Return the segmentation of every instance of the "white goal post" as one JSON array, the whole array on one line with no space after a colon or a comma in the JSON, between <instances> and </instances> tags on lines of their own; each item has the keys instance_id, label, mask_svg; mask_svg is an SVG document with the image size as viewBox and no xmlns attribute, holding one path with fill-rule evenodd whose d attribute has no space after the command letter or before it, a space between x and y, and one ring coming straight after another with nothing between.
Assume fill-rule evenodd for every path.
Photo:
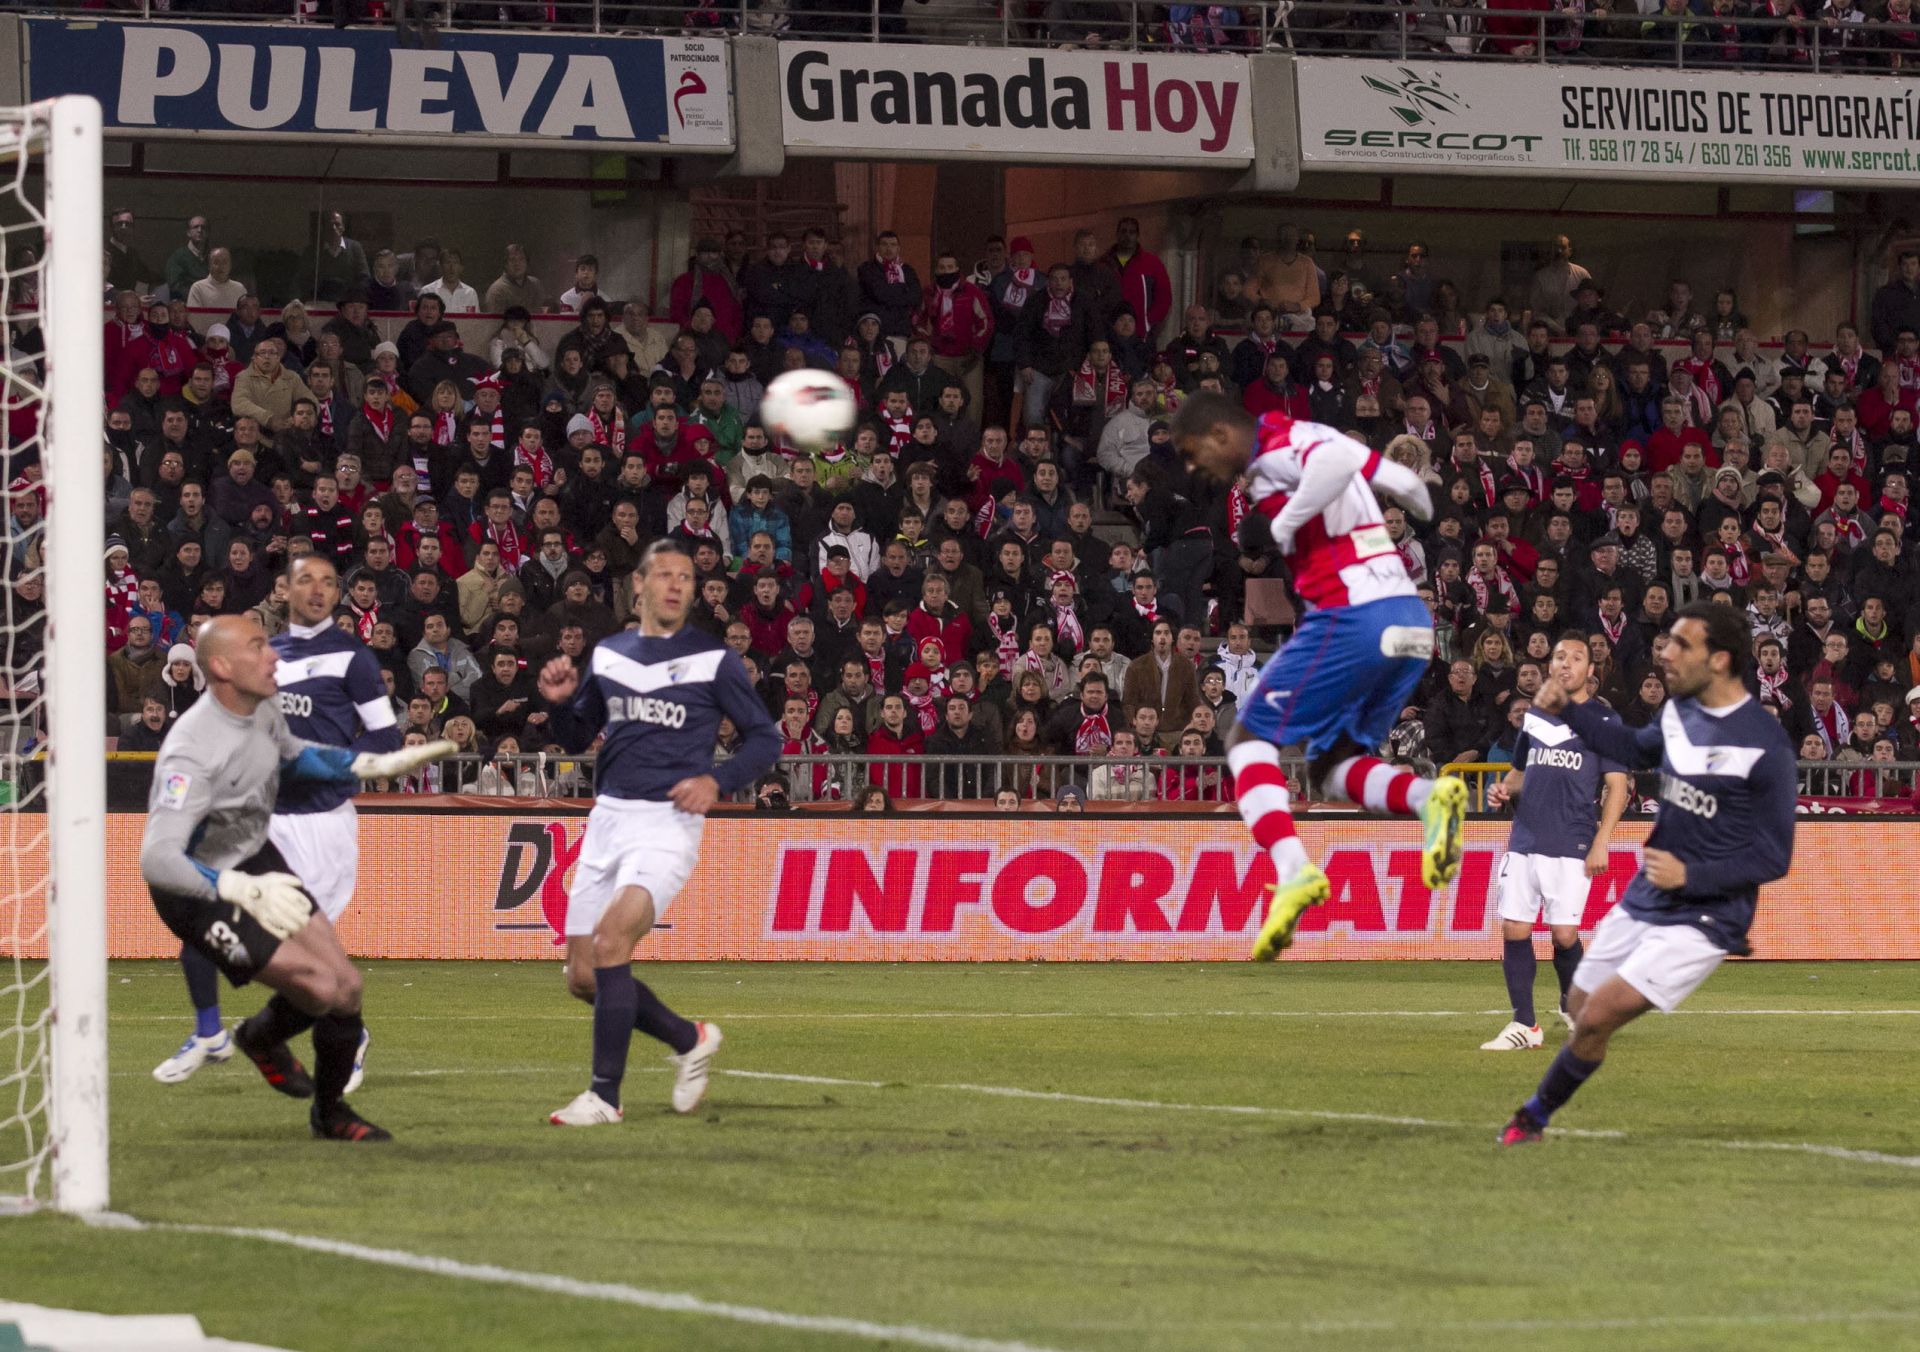
<instances>
[{"instance_id":1,"label":"white goal post","mask_svg":"<svg viewBox=\"0 0 1920 1352\"><path fill-rule=\"evenodd\" d=\"M7 506L1 513L7 573L0 583L0 643L7 702L0 713L7 800L0 810L1 849L12 857L0 874L0 1007L0 1190L16 1206L50 1201L59 1210L91 1213L107 1206L105 633L103 423L102 110L92 98L70 97L0 111L0 233L5 249L0 296L7 323L1 358ZM36 526L22 525L15 511L20 494L42 493L45 510ZM19 484L37 450L41 481ZM44 586L44 615L21 587ZM35 169L42 169L43 203L35 204Z\"/></svg>"}]
</instances>

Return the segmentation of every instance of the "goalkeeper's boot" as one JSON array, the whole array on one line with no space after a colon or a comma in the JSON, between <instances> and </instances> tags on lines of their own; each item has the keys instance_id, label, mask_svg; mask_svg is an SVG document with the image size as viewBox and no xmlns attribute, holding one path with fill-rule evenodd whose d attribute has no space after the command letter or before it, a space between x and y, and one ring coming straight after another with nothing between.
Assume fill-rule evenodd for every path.
<instances>
[{"instance_id":1,"label":"goalkeeper's boot","mask_svg":"<svg viewBox=\"0 0 1920 1352\"><path fill-rule=\"evenodd\" d=\"M366 1058L371 1039L370 1034L363 1026L360 1040L355 1052L350 1076L343 1090L343 1095L351 1095L360 1087L364 1080Z\"/></svg>"},{"instance_id":2,"label":"goalkeeper's boot","mask_svg":"<svg viewBox=\"0 0 1920 1352\"><path fill-rule=\"evenodd\" d=\"M1504 1147L1540 1142L1545 1126L1523 1105L1515 1111L1513 1116L1503 1129L1497 1142Z\"/></svg>"},{"instance_id":3,"label":"goalkeeper's boot","mask_svg":"<svg viewBox=\"0 0 1920 1352\"><path fill-rule=\"evenodd\" d=\"M259 1049L249 1046L244 1036L245 1025L243 1021L233 1028L233 1043L250 1059L270 1086L282 1094L299 1099L313 1098L315 1091L314 1081L284 1041L270 1048Z\"/></svg>"},{"instance_id":4,"label":"goalkeeper's boot","mask_svg":"<svg viewBox=\"0 0 1920 1352\"><path fill-rule=\"evenodd\" d=\"M1504 1051L1538 1049L1544 1045L1544 1034L1538 1025L1530 1026L1515 1020L1509 1022L1495 1037L1480 1045L1480 1050L1495 1051Z\"/></svg>"},{"instance_id":5,"label":"goalkeeper's boot","mask_svg":"<svg viewBox=\"0 0 1920 1352\"><path fill-rule=\"evenodd\" d=\"M176 1052L157 1066L152 1073L155 1079L164 1084L181 1084L207 1063L223 1063L232 1057L234 1050L233 1039L227 1030L223 1029L213 1037L189 1036Z\"/></svg>"},{"instance_id":6,"label":"goalkeeper's boot","mask_svg":"<svg viewBox=\"0 0 1920 1352\"><path fill-rule=\"evenodd\" d=\"M672 1107L677 1113L690 1114L698 1108L707 1092L710 1064L723 1040L720 1028L711 1022L696 1023L698 1039L694 1048L686 1053L668 1057L677 1069L677 1077L672 1092Z\"/></svg>"},{"instance_id":7,"label":"goalkeeper's boot","mask_svg":"<svg viewBox=\"0 0 1920 1352\"><path fill-rule=\"evenodd\" d=\"M1421 812L1424 829L1424 842L1422 854L1422 881L1429 890L1438 889L1453 881L1459 870L1461 860L1463 828L1468 802L1468 791L1465 782L1456 776L1447 775L1435 780Z\"/></svg>"},{"instance_id":8,"label":"goalkeeper's boot","mask_svg":"<svg viewBox=\"0 0 1920 1352\"><path fill-rule=\"evenodd\" d=\"M589 1088L580 1094L567 1105L550 1114L549 1121L552 1125L577 1127L620 1123L624 1117L624 1110L608 1103Z\"/></svg>"},{"instance_id":9,"label":"goalkeeper's boot","mask_svg":"<svg viewBox=\"0 0 1920 1352\"><path fill-rule=\"evenodd\" d=\"M1330 884L1324 872L1315 864L1308 862L1286 881L1269 885L1271 898L1265 921L1251 953L1253 961L1273 961L1293 943L1295 930L1306 909L1324 903L1330 897Z\"/></svg>"},{"instance_id":10,"label":"goalkeeper's boot","mask_svg":"<svg viewBox=\"0 0 1920 1352\"><path fill-rule=\"evenodd\" d=\"M324 1113L317 1102L310 1111L310 1127L315 1138L356 1143L374 1143L392 1141L391 1133L359 1116L345 1101L341 1100L329 1111Z\"/></svg>"}]
</instances>

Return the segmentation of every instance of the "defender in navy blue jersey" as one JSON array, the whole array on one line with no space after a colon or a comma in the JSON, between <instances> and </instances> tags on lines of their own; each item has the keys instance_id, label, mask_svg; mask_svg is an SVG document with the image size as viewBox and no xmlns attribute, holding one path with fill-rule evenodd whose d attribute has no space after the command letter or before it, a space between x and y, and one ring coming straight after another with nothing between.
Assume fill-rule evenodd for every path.
<instances>
[{"instance_id":1,"label":"defender in navy blue jersey","mask_svg":"<svg viewBox=\"0 0 1920 1352\"><path fill-rule=\"evenodd\" d=\"M635 1028L669 1045L678 1071L671 1098L675 1111L690 1114L704 1098L711 1060L723 1040L717 1024L692 1022L671 1011L630 969L634 948L664 913L695 867L705 814L720 797L748 786L778 758L782 739L738 656L714 638L685 624L695 590L692 560L676 543L658 540L645 551L634 576L641 626L604 639L592 652L584 678L566 657L555 658L540 672L539 687L556 740L576 753L604 734L597 760L597 798L588 820L565 916L569 991L594 1006L591 1086L548 1118L554 1125L594 1126L621 1120L620 1089ZM713 755L722 718L731 720L743 737L739 752L716 767Z\"/></svg>"},{"instance_id":2,"label":"defender in navy blue jersey","mask_svg":"<svg viewBox=\"0 0 1920 1352\"><path fill-rule=\"evenodd\" d=\"M1480 1049L1498 1051L1540 1048L1544 1041L1535 1013L1533 990L1537 966L1533 940L1533 924L1543 915L1550 929L1562 1017L1566 1019L1570 982L1582 956L1579 931L1591 879L1607 868L1610 836L1626 805L1630 784L1625 769L1592 750L1564 721L1534 708L1525 713L1511 771L1488 791L1490 805L1513 803L1516 809L1508 847L1499 870L1499 910L1503 935L1502 965L1513 1010L1512 1020ZM1594 715L1618 724L1618 716L1590 696L1591 658L1586 638L1577 632L1563 635L1550 655L1549 668L1575 704L1591 704ZM1600 800L1598 826L1595 821L1596 798Z\"/></svg>"},{"instance_id":3,"label":"defender in navy blue jersey","mask_svg":"<svg viewBox=\"0 0 1920 1352\"><path fill-rule=\"evenodd\" d=\"M1643 866L1616 908L1602 921L1574 977L1571 1001L1574 1029L1533 1096L1517 1110L1499 1138L1507 1146L1538 1140L1549 1119L1600 1066L1612 1034L1651 1008L1670 1012L1704 981L1728 954L1745 954L1759 886L1789 872L1795 822L1796 778L1793 746L1778 722L1748 692L1742 680L1751 642L1746 620L1730 607L1697 601L1678 612L1664 659L1671 698L1658 723L1636 731L1603 719L1590 704L1571 704L1558 677L1544 683L1535 704L1546 712L1560 714L1589 747L1634 769L1661 769L1660 808L1643 854Z\"/></svg>"},{"instance_id":4,"label":"defender in navy blue jersey","mask_svg":"<svg viewBox=\"0 0 1920 1352\"><path fill-rule=\"evenodd\" d=\"M289 565L289 630L269 640L276 655L277 704L293 735L311 743L381 754L399 749L402 742L377 662L363 643L339 629L332 620L342 592L332 560L309 554ZM357 831L352 799L356 784L283 776L268 833L271 842L329 921L336 924L351 898L357 875ZM195 1032L152 1073L161 1083L182 1083L204 1063L228 1060L233 1044L222 1024L214 965L191 946L183 946L181 960L196 1018ZM363 1077L367 1039L364 1029L347 1093L357 1089Z\"/></svg>"}]
</instances>

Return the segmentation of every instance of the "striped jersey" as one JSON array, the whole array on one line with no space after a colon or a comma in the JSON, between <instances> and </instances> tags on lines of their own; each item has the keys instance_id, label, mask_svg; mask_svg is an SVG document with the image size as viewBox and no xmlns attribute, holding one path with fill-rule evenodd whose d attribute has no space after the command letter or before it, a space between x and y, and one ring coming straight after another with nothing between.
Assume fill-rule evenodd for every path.
<instances>
[{"instance_id":1,"label":"striped jersey","mask_svg":"<svg viewBox=\"0 0 1920 1352\"><path fill-rule=\"evenodd\" d=\"M1381 455L1329 427L1271 412L1261 417L1255 432L1256 456L1249 468L1251 479L1248 492L1255 511L1270 521L1277 517L1300 484L1307 461L1320 446L1339 443L1360 451L1365 465L1333 502L1296 532L1288 560L1298 592L1315 608L1352 606L1392 596L1418 594L1385 527L1381 510L1368 480Z\"/></svg>"}]
</instances>

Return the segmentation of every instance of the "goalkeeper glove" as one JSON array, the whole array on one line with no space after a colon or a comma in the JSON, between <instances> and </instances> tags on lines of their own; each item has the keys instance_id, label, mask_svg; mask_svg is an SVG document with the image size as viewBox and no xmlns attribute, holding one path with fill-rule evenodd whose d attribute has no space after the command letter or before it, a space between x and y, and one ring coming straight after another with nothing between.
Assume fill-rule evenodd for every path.
<instances>
[{"instance_id":1,"label":"goalkeeper glove","mask_svg":"<svg viewBox=\"0 0 1920 1352\"><path fill-rule=\"evenodd\" d=\"M297 932L307 923L313 911L313 904L303 890L299 879L289 874L275 872L253 875L229 870L219 873L216 882L216 892L220 899L234 905L251 916L278 939L285 939Z\"/></svg>"},{"instance_id":2,"label":"goalkeeper glove","mask_svg":"<svg viewBox=\"0 0 1920 1352\"><path fill-rule=\"evenodd\" d=\"M441 739L389 753L362 753L355 757L351 765L352 772L360 781L404 777L423 766L440 760L459 751L457 745L450 740Z\"/></svg>"}]
</instances>

